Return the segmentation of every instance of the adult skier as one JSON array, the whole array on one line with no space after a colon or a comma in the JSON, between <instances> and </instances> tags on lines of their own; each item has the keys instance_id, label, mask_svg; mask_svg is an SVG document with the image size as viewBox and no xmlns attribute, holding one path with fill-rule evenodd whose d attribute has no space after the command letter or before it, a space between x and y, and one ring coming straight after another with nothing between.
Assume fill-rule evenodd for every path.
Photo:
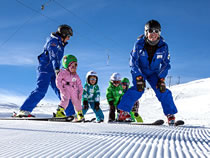
<instances>
[{"instance_id":1,"label":"adult skier","mask_svg":"<svg viewBox=\"0 0 210 158\"><path fill-rule=\"evenodd\" d=\"M161 26L157 20L151 20L146 23L145 27L144 34L139 37L130 55L130 63L132 78L133 86L126 91L121 100L118 106L119 109L125 111L130 112L134 104L142 95L146 86L145 81L147 80L156 94L156 95L162 106L164 114L166 115L168 120L168 124L171 125L175 123L175 118L174 114L177 114L177 109L174 103L171 91L166 88L165 79L171 66L170 65L170 57L168 49L168 46L160 35L161 33ZM123 112L119 113L123 115Z\"/></svg>"},{"instance_id":2,"label":"adult skier","mask_svg":"<svg viewBox=\"0 0 210 158\"><path fill-rule=\"evenodd\" d=\"M48 88L50 84L55 93L58 97L60 100L60 94L55 82L56 76L59 73L60 69L60 64L62 57L63 59L64 52L64 48L68 43L67 41L69 40L72 35L73 37L73 31L71 27L65 24L64 25L60 25L55 33L51 33L50 37L47 41L44 47L43 53L38 56L39 65L38 67L38 71L37 86L35 90L31 92L31 93L20 108L20 110L16 116L21 117L34 117L31 113L36 106L44 97L48 89ZM70 105L66 111L66 115L72 115L75 113L74 110L72 103L70 101Z\"/></svg>"}]
</instances>

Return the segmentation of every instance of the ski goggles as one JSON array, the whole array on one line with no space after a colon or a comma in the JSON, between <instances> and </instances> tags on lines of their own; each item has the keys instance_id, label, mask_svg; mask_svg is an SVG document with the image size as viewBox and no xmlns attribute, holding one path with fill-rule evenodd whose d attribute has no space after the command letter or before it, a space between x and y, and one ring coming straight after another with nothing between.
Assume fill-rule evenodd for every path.
<instances>
[{"instance_id":1,"label":"ski goggles","mask_svg":"<svg viewBox=\"0 0 210 158\"><path fill-rule=\"evenodd\" d=\"M129 83L123 82L120 84L124 86L129 86Z\"/></svg>"},{"instance_id":2,"label":"ski goggles","mask_svg":"<svg viewBox=\"0 0 210 158\"><path fill-rule=\"evenodd\" d=\"M120 84L122 82L120 81L112 81L112 83L116 85L116 84Z\"/></svg>"},{"instance_id":3,"label":"ski goggles","mask_svg":"<svg viewBox=\"0 0 210 158\"><path fill-rule=\"evenodd\" d=\"M88 80L92 81L96 81L96 78L91 78Z\"/></svg>"},{"instance_id":4,"label":"ski goggles","mask_svg":"<svg viewBox=\"0 0 210 158\"><path fill-rule=\"evenodd\" d=\"M148 29L147 31L150 33L158 33L161 32L157 29Z\"/></svg>"}]
</instances>

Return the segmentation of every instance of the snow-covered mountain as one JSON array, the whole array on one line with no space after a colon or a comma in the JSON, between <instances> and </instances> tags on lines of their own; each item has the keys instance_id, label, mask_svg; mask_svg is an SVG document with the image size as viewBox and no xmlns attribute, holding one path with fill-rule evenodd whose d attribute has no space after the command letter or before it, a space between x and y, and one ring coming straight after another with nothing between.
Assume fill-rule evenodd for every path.
<instances>
[{"instance_id":1,"label":"snow-covered mountain","mask_svg":"<svg viewBox=\"0 0 210 158\"><path fill-rule=\"evenodd\" d=\"M108 106L106 100L101 101L101 106L105 115L105 123L98 124L96 123L80 123L76 124L72 123L45 122L29 121L12 121L0 120L0 157L146 157L154 157L165 158L180 157L184 158L193 157L210 157L209 143L210 133L210 78L208 78L170 87L179 112L176 116L177 119L184 119L185 125L181 127L169 127L165 122L165 126L150 126L122 125L110 124L106 123L108 116ZM166 119L163 114L161 106L155 96L154 92L149 89L145 93L140 100L140 107L139 112L145 122L151 122L158 119ZM11 115L13 111L17 111L20 104L24 101L24 97L20 96L10 95L3 93L0 96L0 117L6 117ZM59 101L51 101L43 100L33 112L38 117L51 116L56 110ZM95 117L90 109L85 118Z\"/></svg>"}]
</instances>

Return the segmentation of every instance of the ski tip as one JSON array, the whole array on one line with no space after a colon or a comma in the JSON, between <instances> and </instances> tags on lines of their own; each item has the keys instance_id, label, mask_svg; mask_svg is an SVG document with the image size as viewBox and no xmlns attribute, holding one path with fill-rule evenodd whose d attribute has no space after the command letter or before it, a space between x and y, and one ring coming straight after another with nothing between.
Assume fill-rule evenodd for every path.
<instances>
[{"instance_id":1,"label":"ski tip","mask_svg":"<svg viewBox=\"0 0 210 158\"><path fill-rule=\"evenodd\" d=\"M161 119L156 121L152 124L155 125L163 125L164 124L164 120Z\"/></svg>"},{"instance_id":2,"label":"ski tip","mask_svg":"<svg viewBox=\"0 0 210 158\"><path fill-rule=\"evenodd\" d=\"M178 126L183 125L186 123L182 120L179 120L175 122L174 126Z\"/></svg>"}]
</instances>

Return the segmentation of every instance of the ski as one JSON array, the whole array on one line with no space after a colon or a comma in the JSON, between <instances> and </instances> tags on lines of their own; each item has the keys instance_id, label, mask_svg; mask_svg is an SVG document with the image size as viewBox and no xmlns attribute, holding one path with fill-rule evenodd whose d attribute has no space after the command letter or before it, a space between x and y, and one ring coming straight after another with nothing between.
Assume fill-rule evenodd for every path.
<instances>
[{"instance_id":1,"label":"ski","mask_svg":"<svg viewBox=\"0 0 210 158\"><path fill-rule=\"evenodd\" d=\"M87 123L90 122L88 123L93 122L97 119L96 118L92 118L93 119L78 120L80 121L76 120L73 120L72 123Z\"/></svg>"},{"instance_id":2,"label":"ski","mask_svg":"<svg viewBox=\"0 0 210 158\"><path fill-rule=\"evenodd\" d=\"M151 125L156 126L163 125L164 124L164 120L163 120L159 119L161 120L156 120L156 121L151 123L147 123L133 122L116 122L118 121L114 122L109 122L107 123L114 124L123 124L136 125Z\"/></svg>"},{"instance_id":3,"label":"ski","mask_svg":"<svg viewBox=\"0 0 210 158\"><path fill-rule=\"evenodd\" d=\"M156 126L161 125L165 124L164 123L164 120L160 120L162 119L158 120L154 121L156 122L149 123L145 123L135 122L131 122L131 125L158 125Z\"/></svg>"},{"instance_id":4,"label":"ski","mask_svg":"<svg viewBox=\"0 0 210 158\"><path fill-rule=\"evenodd\" d=\"M177 126L184 125L184 121L183 120L179 120L175 122L174 126Z\"/></svg>"},{"instance_id":5,"label":"ski","mask_svg":"<svg viewBox=\"0 0 210 158\"><path fill-rule=\"evenodd\" d=\"M84 122L93 122L97 119L95 118L91 118L93 119L87 119L86 121L86 118Z\"/></svg>"},{"instance_id":6,"label":"ski","mask_svg":"<svg viewBox=\"0 0 210 158\"><path fill-rule=\"evenodd\" d=\"M93 122L97 119L95 118L88 119L81 121L74 121L74 117L72 116L68 117L60 118L55 117L49 118L44 118L28 117L10 117L0 118L0 120L24 120L39 121L45 121L60 122L65 122L80 123L84 123Z\"/></svg>"},{"instance_id":7,"label":"ski","mask_svg":"<svg viewBox=\"0 0 210 158\"><path fill-rule=\"evenodd\" d=\"M53 117L49 118L43 118L29 117L10 117L0 118L0 120L23 120L38 121L47 121L62 122L70 122L74 120L74 117L72 116L68 117L60 118Z\"/></svg>"}]
</instances>

